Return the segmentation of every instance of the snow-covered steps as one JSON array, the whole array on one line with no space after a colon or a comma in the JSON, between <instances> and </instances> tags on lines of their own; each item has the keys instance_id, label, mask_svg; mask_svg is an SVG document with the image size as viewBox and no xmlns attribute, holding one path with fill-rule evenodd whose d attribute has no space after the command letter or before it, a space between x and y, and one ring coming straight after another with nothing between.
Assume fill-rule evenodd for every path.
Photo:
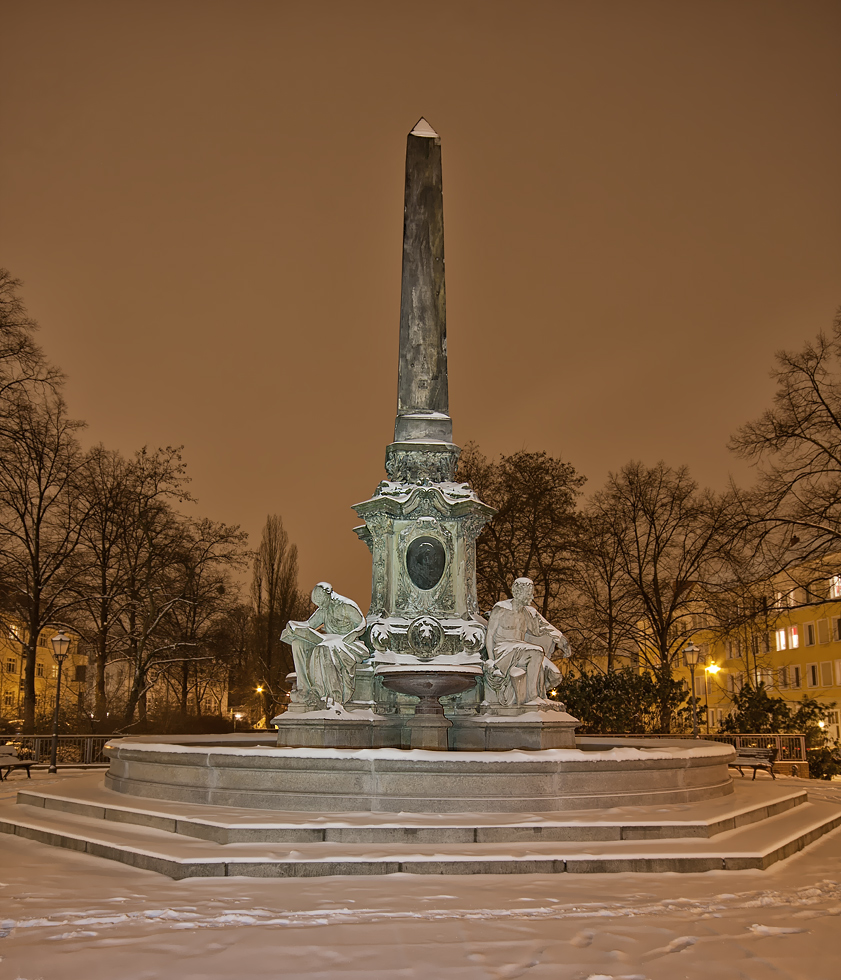
<instances>
[{"instance_id":1,"label":"snow-covered steps","mask_svg":"<svg viewBox=\"0 0 841 980\"><path fill-rule=\"evenodd\" d=\"M431 844L515 843L706 838L763 820L807 802L807 791L797 784L736 782L736 794L702 803L538 813L479 813L407 814L362 812L341 814L263 810L162 801L116 793L104 787L101 774L72 779L53 789L28 789L18 792L17 803L109 821L139 825L226 845L237 843L290 843Z\"/></svg>"},{"instance_id":2,"label":"snow-covered steps","mask_svg":"<svg viewBox=\"0 0 841 980\"><path fill-rule=\"evenodd\" d=\"M81 777L49 791L21 791L18 805L3 811L0 831L57 846L63 846L177 878L214 876L306 877L326 875L409 873L430 874L642 872L762 869L799 850L841 824L841 808L832 803L809 803L802 788L784 784L738 786L726 813L721 800L705 805L639 808L556 814L505 814L495 821L490 814L432 815L358 814L331 815L266 813L127 799L90 782L97 777ZM206 836L212 833L239 836L235 843L221 843Z\"/></svg>"}]
</instances>

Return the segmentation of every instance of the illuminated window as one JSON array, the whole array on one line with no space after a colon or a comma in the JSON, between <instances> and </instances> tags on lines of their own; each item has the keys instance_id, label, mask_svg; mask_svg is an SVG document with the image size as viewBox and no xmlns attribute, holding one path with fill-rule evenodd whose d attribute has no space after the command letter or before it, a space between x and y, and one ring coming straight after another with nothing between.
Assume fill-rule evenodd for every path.
<instances>
[{"instance_id":1,"label":"illuminated window","mask_svg":"<svg viewBox=\"0 0 841 980\"><path fill-rule=\"evenodd\" d=\"M829 580L829 597L832 599L836 599L841 598L841 575L832 575Z\"/></svg>"},{"instance_id":2,"label":"illuminated window","mask_svg":"<svg viewBox=\"0 0 841 980\"><path fill-rule=\"evenodd\" d=\"M776 647L778 651L787 649L787 638L786 631L784 628L776 630Z\"/></svg>"},{"instance_id":3,"label":"illuminated window","mask_svg":"<svg viewBox=\"0 0 841 980\"><path fill-rule=\"evenodd\" d=\"M9 629L9 635L10 639L20 641L21 637L21 628L15 625L10 625L8 629Z\"/></svg>"},{"instance_id":4,"label":"illuminated window","mask_svg":"<svg viewBox=\"0 0 841 980\"><path fill-rule=\"evenodd\" d=\"M791 648L794 649L799 647L799 627L795 625L790 628L791 638Z\"/></svg>"}]
</instances>

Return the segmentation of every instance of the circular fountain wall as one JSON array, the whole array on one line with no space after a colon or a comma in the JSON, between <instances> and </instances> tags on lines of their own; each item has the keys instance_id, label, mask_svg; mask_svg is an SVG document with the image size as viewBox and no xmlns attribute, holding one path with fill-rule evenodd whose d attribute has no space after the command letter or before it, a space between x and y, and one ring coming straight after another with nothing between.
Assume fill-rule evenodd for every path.
<instances>
[{"instance_id":1,"label":"circular fountain wall","mask_svg":"<svg viewBox=\"0 0 841 980\"><path fill-rule=\"evenodd\" d=\"M305 812L540 812L636 805L688 803L724 796L734 791L727 767L736 754L729 744L675 739L641 739L579 738L575 749L487 752L380 749L283 748L261 743L252 736L134 737L111 741L105 750L111 761L105 785L115 791L143 797L200 804Z\"/></svg>"}]
</instances>

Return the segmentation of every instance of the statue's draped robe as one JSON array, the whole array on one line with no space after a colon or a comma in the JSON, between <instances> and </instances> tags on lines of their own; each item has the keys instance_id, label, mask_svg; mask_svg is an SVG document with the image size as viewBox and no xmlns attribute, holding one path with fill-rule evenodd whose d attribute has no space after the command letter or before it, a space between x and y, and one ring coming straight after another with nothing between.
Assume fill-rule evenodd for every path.
<instances>
[{"instance_id":1,"label":"statue's draped robe","mask_svg":"<svg viewBox=\"0 0 841 980\"><path fill-rule=\"evenodd\" d=\"M564 650L568 649L566 638L531 605L516 609L513 600L503 600L494 606L489 621L486 642L489 660L486 676L488 682L503 704L520 701L528 702L545 697L548 687L560 677L560 672L547 656L557 644ZM521 699L516 694L517 685L513 679L521 671L525 671L525 692ZM512 668L520 669L512 676Z\"/></svg>"},{"instance_id":2,"label":"statue's draped robe","mask_svg":"<svg viewBox=\"0 0 841 980\"><path fill-rule=\"evenodd\" d=\"M305 698L313 694L322 699L330 698L342 704L352 698L356 665L368 657L368 650L360 638L365 628L365 619L359 607L351 600L333 593L328 601L318 608L306 622L290 622L282 638L292 646L297 678L297 688Z\"/></svg>"}]
</instances>

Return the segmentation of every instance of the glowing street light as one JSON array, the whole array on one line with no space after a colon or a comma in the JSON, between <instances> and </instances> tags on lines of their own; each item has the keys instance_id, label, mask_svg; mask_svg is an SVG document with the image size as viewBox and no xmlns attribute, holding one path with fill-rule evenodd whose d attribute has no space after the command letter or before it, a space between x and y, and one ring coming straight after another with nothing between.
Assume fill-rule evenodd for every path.
<instances>
[{"instance_id":1,"label":"glowing street light","mask_svg":"<svg viewBox=\"0 0 841 980\"><path fill-rule=\"evenodd\" d=\"M709 719L710 712L709 705L709 676L711 673L714 677L722 668L716 663L711 663L705 667L705 698L707 703L706 706L706 732L708 735L710 730Z\"/></svg>"},{"instance_id":2,"label":"glowing street light","mask_svg":"<svg viewBox=\"0 0 841 980\"><path fill-rule=\"evenodd\" d=\"M695 668L698 662L700 654L700 648L690 641L684 650L684 656L685 664L689 667L691 676L691 696L692 712L693 734L693 738L699 738L699 732L697 716L697 710L695 686Z\"/></svg>"}]
</instances>

